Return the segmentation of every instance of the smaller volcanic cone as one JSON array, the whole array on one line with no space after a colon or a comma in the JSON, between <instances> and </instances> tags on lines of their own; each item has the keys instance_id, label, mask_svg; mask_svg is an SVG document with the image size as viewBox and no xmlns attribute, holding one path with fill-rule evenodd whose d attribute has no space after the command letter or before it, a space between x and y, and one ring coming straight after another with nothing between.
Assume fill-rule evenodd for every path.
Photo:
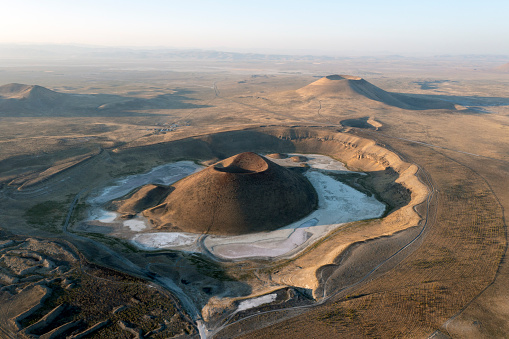
<instances>
[{"instance_id":1,"label":"smaller volcanic cone","mask_svg":"<svg viewBox=\"0 0 509 339\"><path fill-rule=\"evenodd\" d=\"M196 233L205 233L227 235L234 235L273 230L299 220L316 208L318 202L317 195L313 187L305 177L300 174L280 166L255 153L247 152L230 157L173 184L174 189L161 204L144 212L156 227Z\"/></svg>"}]
</instances>

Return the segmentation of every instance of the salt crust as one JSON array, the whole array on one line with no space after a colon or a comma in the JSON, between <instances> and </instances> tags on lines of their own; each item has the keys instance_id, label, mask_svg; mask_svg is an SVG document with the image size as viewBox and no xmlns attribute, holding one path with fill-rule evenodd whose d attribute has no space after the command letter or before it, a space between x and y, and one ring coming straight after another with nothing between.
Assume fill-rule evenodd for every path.
<instances>
[{"instance_id":1,"label":"salt crust","mask_svg":"<svg viewBox=\"0 0 509 339\"><path fill-rule=\"evenodd\" d=\"M98 205L120 197L137 187L151 183L157 183L168 185L202 168L190 161L182 161L157 167L147 173L131 176L116 182L115 185L105 188L89 201L97 206L92 212L88 220L96 220L106 224L120 222L129 232L142 232L130 237L132 242L141 249L152 250L167 248L189 251L200 251L203 245L209 253L224 259L240 259L250 257L273 257L293 255L339 226L349 222L379 217L385 211L385 205L376 200L330 177L328 173L349 172L342 163L324 155L305 154L310 170L305 174L315 188L319 197L319 207L303 219L272 232L263 232L237 236L205 236L191 233L177 232L146 232L150 227L142 217L118 222L118 213L102 210ZM299 166L291 159L269 159L283 166ZM289 154L290 158L301 154Z\"/></svg>"}]
</instances>

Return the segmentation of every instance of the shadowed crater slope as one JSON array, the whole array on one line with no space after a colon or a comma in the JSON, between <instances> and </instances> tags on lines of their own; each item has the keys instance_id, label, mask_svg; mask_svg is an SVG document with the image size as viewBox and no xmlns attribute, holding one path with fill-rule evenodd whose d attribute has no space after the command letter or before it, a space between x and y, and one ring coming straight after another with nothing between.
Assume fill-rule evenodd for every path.
<instances>
[{"instance_id":1,"label":"shadowed crater slope","mask_svg":"<svg viewBox=\"0 0 509 339\"><path fill-rule=\"evenodd\" d=\"M280 166L261 156L251 152L244 152L216 163L199 172L181 180L170 187L168 195L156 206L145 209L142 213L150 219L156 228L169 230L226 235L234 235L273 230L303 218L317 207L318 199L314 188L302 174ZM121 207L145 205L144 193L154 192L154 185L149 188L143 188L122 203ZM148 199L154 201L159 199Z\"/></svg>"}]
</instances>

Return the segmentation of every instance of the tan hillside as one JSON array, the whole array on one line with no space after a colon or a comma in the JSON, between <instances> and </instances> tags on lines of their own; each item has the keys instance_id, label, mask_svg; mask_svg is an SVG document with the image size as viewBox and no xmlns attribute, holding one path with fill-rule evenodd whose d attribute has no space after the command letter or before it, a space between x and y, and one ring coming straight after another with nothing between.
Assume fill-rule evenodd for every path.
<instances>
[{"instance_id":1,"label":"tan hillside","mask_svg":"<svg viewBox=\"0 0 509 339\"><path fill-rule=\"evenodd\" d=\"M66 95L48 89L44 87L36 85L27 85L15 83L11 83L6 85L0 86L0 98L5 99L22 99L36 101L53 101L60 100Z\"/></svg>"},{"instance_id":2,"label":"tan hillside","mask_svg":"<svg viewBox=\"0 0 509 339\"><path fill-rule=\"evenodd\" d=\"M436 99L432 99L404 94L394 93L388 92L378 87L359 77L348 75L329 75L295 91L302 96L306 97L325 98L346 98L363 100L367 99L381 102L387 105L407 109L417 110L428 109L455 109L454 104Z\"/></svg>"},{"instance_id":3,"label":"tan hillside","mask_svg":"<svg viewBox=\"0 0 509 339\"><path fill-rule=\"evenodd\" d=\"M157 226L161 228L177 229L189 232L219 234L241 234L272 230L298 220L311 212L317 205L317 196L311 184L301 175L278 165L255 153L245 152L219 162L174 184L174 191L159 205L143 213Z\"/></svg>"},{"instance_id":4,"label":"tan hillside","mask_svg":"<svg viewBox=\"0 0 509 339\"><path fill-rule=\"evenodd\" d=\"M167 196L170 191L167 187L155 185L146 185L141 188L128 199L119 203L118 211L125 214L132 215L136 214L146 209L157 205Z\"/></svg>"}]
</instances>

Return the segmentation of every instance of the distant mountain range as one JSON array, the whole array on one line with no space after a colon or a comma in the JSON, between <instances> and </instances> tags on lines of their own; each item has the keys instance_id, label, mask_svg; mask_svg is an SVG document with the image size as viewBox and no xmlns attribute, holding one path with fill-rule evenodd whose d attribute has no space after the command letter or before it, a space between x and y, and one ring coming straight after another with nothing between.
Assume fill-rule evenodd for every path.
<instances>
[{"instance_id":1,"label":"distant mountain range","mask_svg":"<svg viewBox=\"0 0 509 339\"><path fill-rule=\"evenodd\" d=\"M356 59L354 60L373 59L393 60L420 59L416 57L403 56L395 54L385 55L348 56L348 54L342 55L330 55L314 52L305 53L299 52L285 54L279 53L265 53L239 52L199 49L153 48L115 47L106 47L71 45L33 45L11 44L0 44L0 59L23 60L23 59L34 60L42 59L50 60L107 59L140 60L210 60L233 61L318 61ZM456 59L473 61L474 60L495 62L501 60L506 60L509 56L491 55L441 55L429 57L423 59L448 60Z\"/></svg>"},{"instance_id":2,"label":"distant mountain range","mask_svg":"<svg viewBox=\"0 0 509 339\"><path fill-rule=\"evenodd\" d=\"M271 60L275 61L290 60L323 60L348 59L348 57L337 57L327 56L305 55L278 54L229 52L212 50L194 49L169 49L171 48L157 49L125 48L119 47L89 47L66 45L14 45L0 44L0 59L35 59L39 58L48 59L102 59L147 59L200 60Z\"/></svg>"}]
</instances>

